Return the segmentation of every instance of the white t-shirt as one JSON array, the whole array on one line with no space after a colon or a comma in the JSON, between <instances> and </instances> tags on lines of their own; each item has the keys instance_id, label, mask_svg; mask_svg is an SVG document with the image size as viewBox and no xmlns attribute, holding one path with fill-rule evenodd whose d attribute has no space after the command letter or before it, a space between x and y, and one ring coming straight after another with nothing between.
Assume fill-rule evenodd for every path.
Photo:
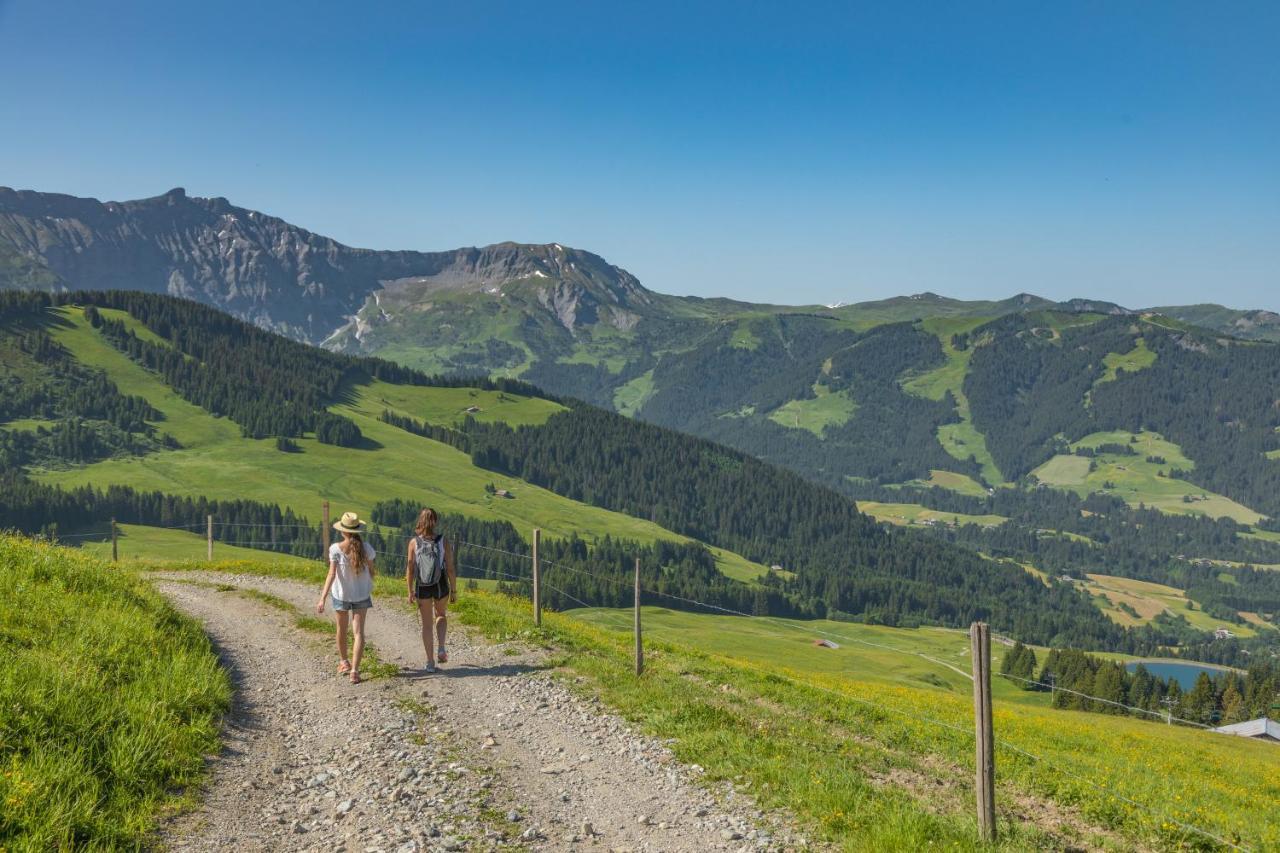
<instances>
[{"instance_id":1,"label":"white t-shirt","mask_svg":"<svg viewBox=\"0 0 1280 853\"><path fill-rule=\"evenodd\" d=\"M375 550L367 541L363 545L367 563L363 571L356 573L342 547L342 543L336 542L331 545L329 553L330 563L338 565L330 593L337 600L347 602L357 602L371 598L373 583L373 573L372 562L375 557Z\"/></svg>"}]
</instances>

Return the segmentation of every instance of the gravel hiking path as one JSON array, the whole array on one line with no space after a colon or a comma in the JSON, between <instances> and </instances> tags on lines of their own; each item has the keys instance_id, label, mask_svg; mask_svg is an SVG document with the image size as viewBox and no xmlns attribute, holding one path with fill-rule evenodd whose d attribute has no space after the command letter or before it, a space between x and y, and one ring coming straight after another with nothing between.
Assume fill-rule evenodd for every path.
<instances>
[{"instance_id":1,"label":"gravel hiking path","mask_svg":"<svg viewBox=\"0 0 1280 853\"><path fill-rule=\"evenodd\" d=\"M200 807L167 823L158 844L176 850L336 850L359 851L479 850L740 851L809 849L806 840L781 816L763 813L730 786L699 783L700 767L681 765L661 742L639 734L593 700L582 698L546 669L540 652L491 644L450 620L450 660L437 674L426 675L417 619L383 598L368 617L368 638L387 674L365 669L365 683L355 686L337 675L331 635L299 628L296 617L313 613L318 590L302 583L244 575L182 572L152 575L157 586L179 609L201 621L235 682L235 699Z\"/></svg>"}]
</instances>

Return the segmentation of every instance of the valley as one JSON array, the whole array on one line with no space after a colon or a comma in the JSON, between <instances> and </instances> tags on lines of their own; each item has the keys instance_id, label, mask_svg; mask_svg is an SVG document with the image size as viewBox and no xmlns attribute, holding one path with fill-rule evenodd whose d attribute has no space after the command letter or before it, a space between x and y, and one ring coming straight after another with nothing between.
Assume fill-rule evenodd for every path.
<instances>
[{"instance_id":1,"label":"valley","mask_svg":"<svg viewBox=\"0 0 1280 853\"><path fill-rule=\"evenodd\" d=\"M1280 370L1275 344L1239 341L1176 319L1095 303L963 302L927 295L837 308L792 308L661 296L587 252L511 245L437 261L434 273L397 277L319 350L254 328L198 304L139 292L0 294L0 381L11 392L0 409L1 508L22 530L76 545L85 557L109 558L111 518L119 519L117 546L131 572L222 571L184 599L211 621L215 596L250 587L300 599L317 580L321 502L371 517L370 540L381 553L380 596L399 597L399 551L418 507L434 505L457 540L471 632L551 648L555 667L651 734L673 733L678 758L749 786L762 805L784 809L820 838L875 837L877 822L890 821L891 849L925 838L969 838L964 728L971 710L966 624L988 620L999 634L994 665L1022 675L994 681L1010 849L1197 845L1227 836L1267 846L1275 827L1246 824L1248 794L1205 779L1201 767L1233 761L1254 790L1268 785L1253 747L1197 730L1262 708L1280 641L1280 535L1274 494L1280 427L1265 391ZM1181 726L1160 724L1168 686L1129 695L1113 682L1118 663L1137 660L1206 663L1217 680L1171 698ZM640 561L653 680L631 687L613 678L625 662L633 564ZM854 737L860 773L843 772L849 740L812 732L760 759L758 732L799 733L796 721L817 718ZM547 630L530 634L527 617L533 530L540 529ZM1050 669L1086 650L1098 677ZM1065 701L1039 680L1071 677L1081 699ZM809 766L826 790L781 775L780 766ZM214 565L206 562L205 518L214 516ZM1152 807L1194 786L1187 808ZM1132 772L1159 762L1159 780ZM572 819L546 817L568 835Z\"/></svg>"},{"instance_id":2,"label":"valley","mask_svg":"<svg viewBox=\"0 0 1280 853\"><path fill-rule=\"evenodd\" d=\"M369 506L378 500L402 498L429 502L440 511L507 521L527 537L536 526L559 538L575 535L591 541L609 535L645 543L688 540L648 522L565 499L543 489L476 468L465 454L441 443L407 434L378 420L380 411L411 409L414 415L451 424L467 415L466 408L477 406L476 420L520 424L540 423L562 407L548 401L477 389L400 386L377 382L351 386L345 402L333 408L358 423L367 443L355 452L304 437L297 438L300 455L280 453L271 439L245 440L235 425L185 401L156 377L110 346L85 321L82 310L63 309L53 337L83 361L104 370L123 393L146 397L164 417L158 422L183 448L162 454L106 460L82 467L36 473L40 481L67 489L82 485L126 484L136 489L212 498L247 498L291 508L305 516L315 517L324 498L336 505ZM744 579L761 575L766 569L730 552L715 548L716 559L727 573ZM515 494L515 499L502 499L485 491L490 482Z\"/></svg>"}]
</instances>

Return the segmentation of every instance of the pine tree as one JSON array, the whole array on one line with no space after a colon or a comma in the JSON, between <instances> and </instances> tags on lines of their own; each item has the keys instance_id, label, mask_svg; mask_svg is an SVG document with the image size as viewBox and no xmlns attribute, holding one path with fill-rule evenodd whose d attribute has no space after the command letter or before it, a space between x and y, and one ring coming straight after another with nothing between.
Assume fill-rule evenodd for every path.
<instances>
[{"instance_id":1,"label":"pine tree","mask_svg":"<svg viewBox=\"0 0 1280 853\"><path fill-rule=\"evenodd\" d=\"M1181 701L1181 716L1192 721L1208 724L1213 722L1217 710L1216 699L1213 681L1206 672L1201 671L1193 688Z\"/></svg>"},{"instance_id":2,"label":"pine tree","mask_svg":"<svg viewBox=\"0 0 1280 853\"><path fill-rule=\"evenodd\" d=\"M1124 686L1124 672L1118 664L1112 663L1104 663L1099 669L1095 677L1092 696L1105 701L1096 703L1096 710L1105 713L1122 714L1126 712L1120 705L1125 701Z\"/></svg>"},{"instance_id":3,"label":"pine tree","mask_svg":"<svg viewBox=\"0 0 1280 853\"><path fill-rule=\"evenodd\" d=\"M1227 687L1222 696L1222 722L1227 724L1240 722L1246 719L1247 711L1243 697L1233 684Z\"/></svg>"}]
</instances>

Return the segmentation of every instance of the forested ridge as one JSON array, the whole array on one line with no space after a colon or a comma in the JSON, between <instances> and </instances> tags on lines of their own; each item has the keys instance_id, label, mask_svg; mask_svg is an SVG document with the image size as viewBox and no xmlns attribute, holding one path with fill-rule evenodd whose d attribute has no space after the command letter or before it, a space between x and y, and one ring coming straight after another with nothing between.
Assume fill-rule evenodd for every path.
<instances>
[{"instance_id":1,"label":"forested ridge","mask_svg":"<svg viewBox=\"0 0 1280 853\"><path fill-rule=\"evenodd\" d=\"M1192 330L1175 330L1129 317L1110 318L1046 333L1033 316L1009 315L973 331L962 342L975 346L964 388L972 407L974 423L987 436L987 446L1006 478L1018 479L1089 433L1112 430L1157 432L1178 445L1195 462L1192 469L1172 472L1192 483L1227 496L1272 517L1280 517L1280 467L1265 455L1280 448L1280 411L1274 389L1280 386L1280 346L1235 341ZM1104 381L1106 355L1133 351L1140 342L1155 358L1140 370L1117 370L1113 381Z\"/></svg>"},{"instance_id":2,"label":"forested ridge","mask_svg":"<svg viewBox=\"0 0 1280 853\"><path fill-rule=\"evenodd\" d=\"M937 337L908 322L883 325L861 332L835 328L821 318L804 315L788 315L744 324L753 337L754 347L733 345L734 328L727 327L705 338L692 351L660 360L653 372L655 391L640 410L640 419L721 442L843 492L849 487L846 475L886 483L929 477L930 468L948 467L976 474L977 464L955 460L934 438L938 426L957 420L954 399L931 400L904 392L898 380L907 370L924 371L941 365L944 356ZM813 400L819 393L843 395L849 402L854 416L827 424L820 435L781 423L767 417L792 400Z\"/></svg>"},{"instance_id":3,"label":"forested ridge","mask_svg":"<svg viewBox=\"0 0 1280 853\"><path fill-rule=\"evenodd\" d=\"M795 573L795 580L771 579L804 615L850 618L899 625L928 623L958 625L986 618L1022 636L1063 637L1094 648L1122 643L1124 632L1106 620L1083 596L1066 586L1047 587L1018 568L988 561L971 552L924 538L885 530L838 493L810 484L800 477L721 446L582 405L553 416L541 427L472 424L473 460L480 466L508 473L575 499L650 519L668 528Z\"/></svg>"},{"instance_id":4,"label":"forested ridge","mask_svg":"<svg viewBox=\"0 0 1280 853\"><path fill-rule=\"evenodd\" d=\"M143 454L159 447L174 447L176 443L147 422L160 420L160 414L143 398L125 395L100 371L76 361L41 325L22 313L0 313L0 425L18 419L31 419L37 422L31 429L0 429L0 469L10 470L33 464L59 465L85 463L115 455Z\"/></svg>"},{"instance_id":5,"label":"forested ridge","mask_svg":"<svg viewBox=\"0 0 1280 853\"><path fill-rule=\"evenodd\" d=\"M862 619L890 624L963 624L980 617L1031 640L1063 639L1091 647L1115 647L1126 635L1068 586L1048 588L1014 568L992 563L953 545L885 531L841 495L725 447L577 404L540 427L513 430L503 425L463 424L462 431L479 466L511 473L571 498L651 519L671 529L793 572L794 580L771 574L762 593L773 612ZM476 383L427 377L377 359L356 359L316 350L270 334L185 300L134 293L80 293L73 296L25 295L4 297L28 312L71 302L126 311L165 342L147 341L105 316L88 315L101 335L162 376L189 400L235 419L246 434L297 434L326 416L325 405L339 398L345 383L378 379L419 384L484 384L529 394L533 390L516 382ZM761 609L756 591L720 577L698 581L706 556L678 555L701 599L737 609ZM599 590L590 593L596 601L613 600Z\"/></svg>"},{"instance_id":6,"label":"forested ridge","mask_svg":"<svg viewBox=\"0 0 1280 853\"><path fill-rule=\"evenodd\" d=\"M569 408L536 427L478 423L434 424L385 410L383 421L469 452L478 466L524 479L572 499L646 518L681 534L787 570L766 575L755 589L719 576L706 549L655 553L653 558L683 568L652 580L677 594L740 610L910 625L961 625L980 618L1029 641L1086 647L1139 650L1202 640L1198 633L1162 623L1127 632L1111 622L1069 583L1043 583L1011 562L981 558L973 550L1014 557L1031 553L1054 572L1084 574L1100 555L1090 544L1040 534L1040 527L1066 529L1107 545L1106 559L1119 558L1113 573L1177 583L1207 605L1231 619L1241 602L1267 607L1278 597L1270 575L1242 570L1229 585L1203 565L1152 558L1166 542L1221 544L1217 552L1248 559L1267 547L1242 544L1234 528L1212 522L1135 516L1113 501L1081 514L1082 501L1064 493L998 491L984 498L968 498L934 489L930 501L968 511L986 507L1016 518L1016 523L980 532L965 527L929 537L887 530L860 512L845 495L720 445L569 401ZM352 384L372 379L424 385L478 385L537 395L538 391L520 382L432 378L377 359L352 358L306 347L181 299L132 293L76 294L97 332L197 404L237 421L246 435L277 435L285 451L292 436L350 425L354 433L333 438L339 443L360 441L355 425L326 410ZM908 323L877 327L865 333L846 333L837 355L818 361L824 346L789 349L797 362L818 371L827 393L847 393L857 404L879 412L858 426L872 448L908 435L917 419L930 431L954 418L953 400L930 401L903 393L894 378L914 365L939 365L943 356L937 338ZM592 557L609 577L591 582L565 580L564 592L597 603L613 602L638 545L593 545ZM72 301L67 296L6 295L9 305L31 313ZM123 309L163 341L146 340L96 309ZM801 316L774 323L793 334L812 320ZM888 466L915 465L904 456L885 460Z\"/></svg>"}]
</instances>

